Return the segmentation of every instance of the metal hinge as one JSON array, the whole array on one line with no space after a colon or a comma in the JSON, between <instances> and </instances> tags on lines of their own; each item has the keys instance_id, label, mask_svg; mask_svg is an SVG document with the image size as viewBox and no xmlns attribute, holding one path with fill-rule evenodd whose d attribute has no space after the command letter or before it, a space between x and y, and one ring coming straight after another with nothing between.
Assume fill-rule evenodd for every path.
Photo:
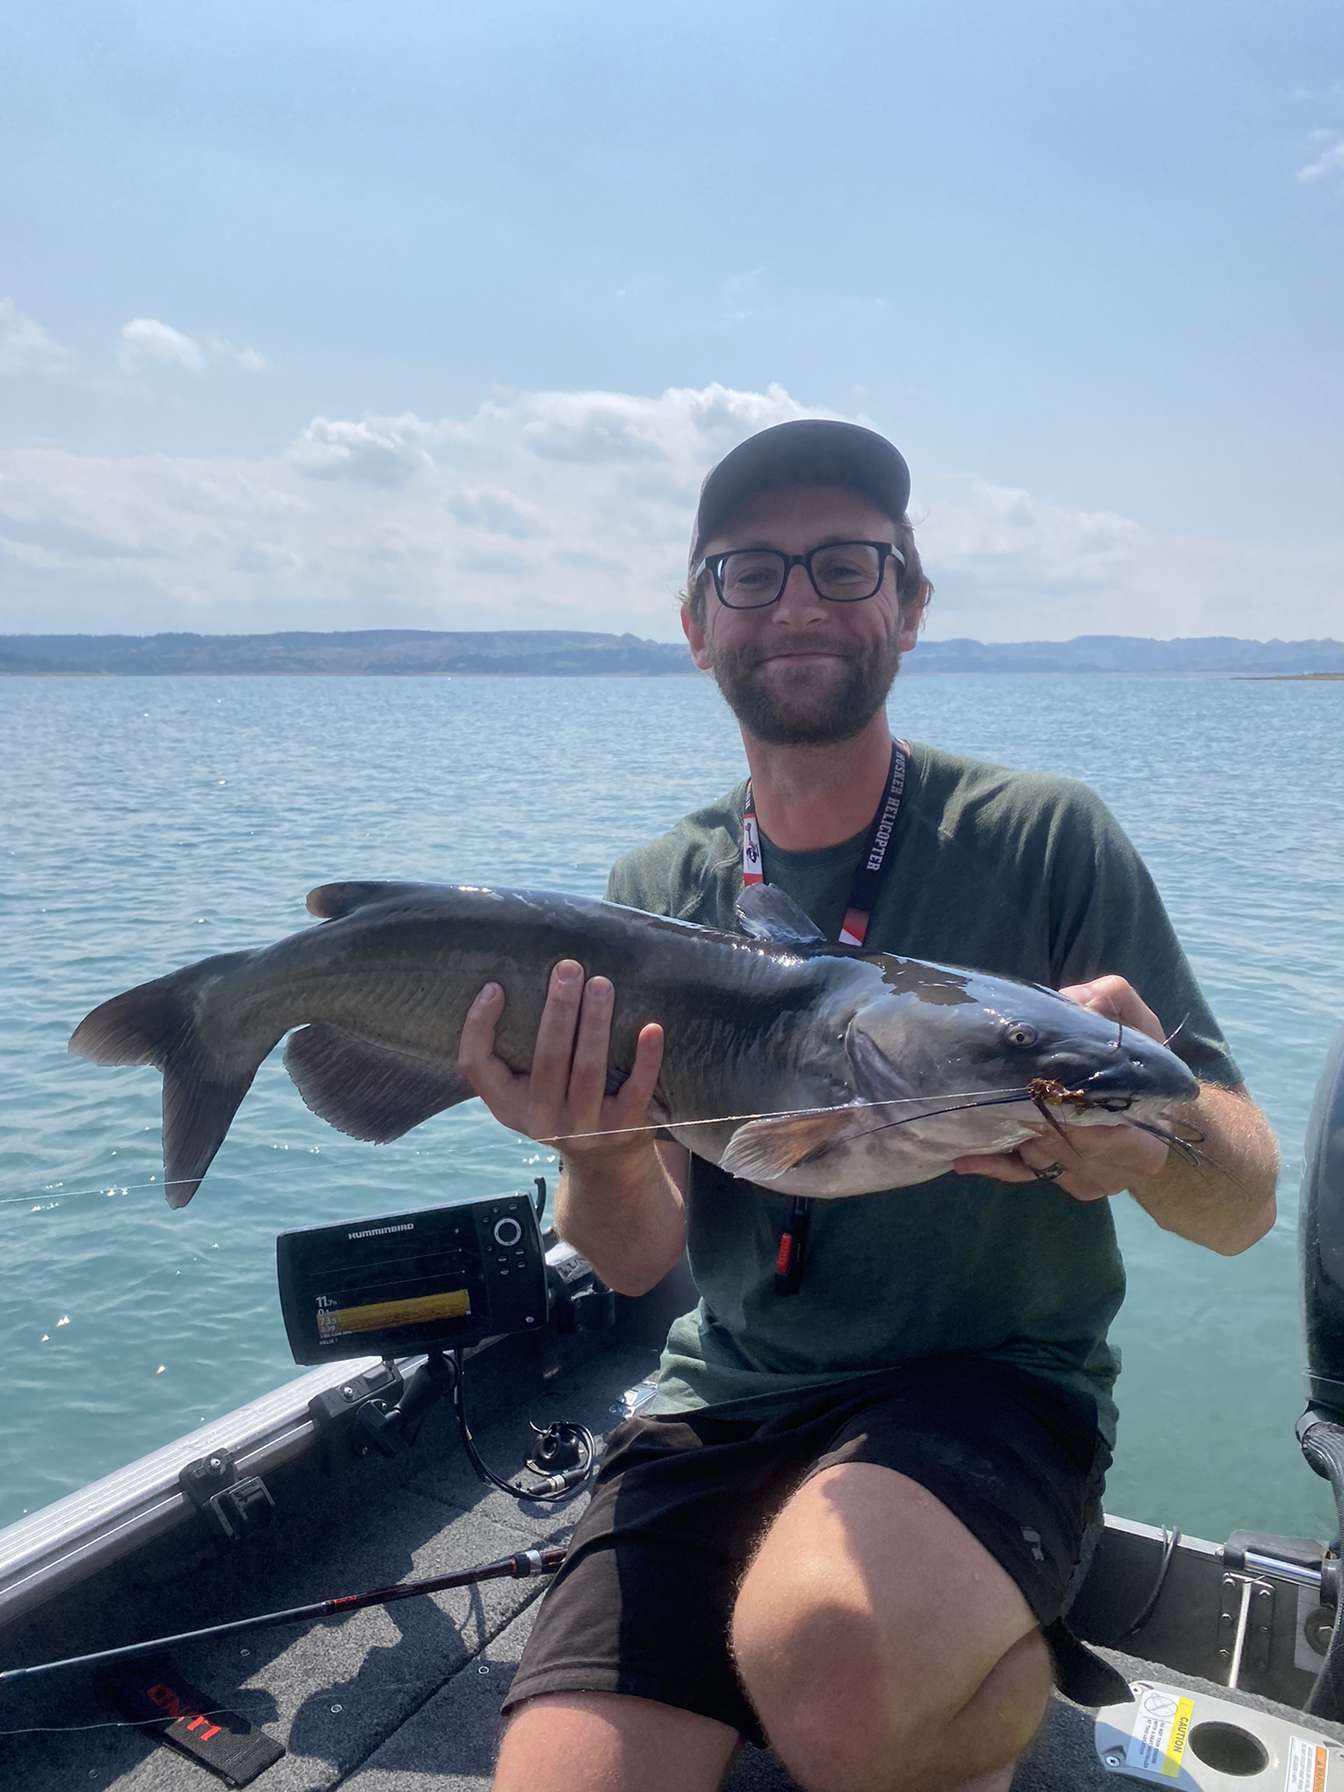
<instances>
[{"instance_id":1,"label":"metal hinge","mask_svg":"<svg viewBox=\"0 0 1344 1792\"><path fill-rule=\"evenodd\" d=\"M1258 1577L1228 1572L1222 1575L1218 1630L1218 1659L1228 1664L1225 1685L1237 1689L1244 1672L1263 1674L1268 1671L1273 1625L1275 1590L1270 1582Z\"/></svg>"}]
</instances>

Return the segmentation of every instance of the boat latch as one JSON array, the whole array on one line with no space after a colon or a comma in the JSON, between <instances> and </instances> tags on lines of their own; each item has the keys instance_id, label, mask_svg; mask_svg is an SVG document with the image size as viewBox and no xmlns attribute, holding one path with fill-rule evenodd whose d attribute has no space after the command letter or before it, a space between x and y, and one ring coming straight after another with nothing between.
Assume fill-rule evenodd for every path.
<instances>
[{"instance_id":1,"label":"boat latch","mask_svg":"<svg viewBox=\"0 0 1344 1792\"><path fill-rule=\"evenodd\" d=\"M1290 1721L1273 1712L1184 1686L1141 1680L1131 1683L1133 1702L1100 1708L1095 1719L1094 1744L1101 1767L1124 1785L1145 1784L1163 1787L1165 1792L1313 1792L1315 1788L1334 1788L1344 1773L1344 1752L1337 1740L1312 1728L1310 1720Z\"/></svg>"},{"instance_id":2,"label":"boat latch","mask_svg":"<svg viewBox=\"0 0 1344 1792\"><path fill-rule=\"evenodd\" d=\"M218 1535L228 1542L238 1542L270 1522L274 1514L274 1501L264 1482L256 1475L242 1475L229 1450L221 1448L186 1465L179 1473L179 1484L191 1501L218 1528Z\"/></svg>"}]
</instances>

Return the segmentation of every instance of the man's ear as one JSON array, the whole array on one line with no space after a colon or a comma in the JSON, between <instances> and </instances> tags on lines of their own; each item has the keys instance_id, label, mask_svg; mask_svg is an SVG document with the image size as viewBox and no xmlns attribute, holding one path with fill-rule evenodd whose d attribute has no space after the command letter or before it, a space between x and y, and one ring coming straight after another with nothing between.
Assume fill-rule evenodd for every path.
<instances>
[{"instance_id":1,"label":"man's ear","mask_svg":"<svg viewBox=\"0 0 1344 1792\"><path fill-rule=\"evenodd\" d=\"M900 602L899 645L903 654L911 651L917 646L919 634L925 621L931 589L925 582L915 594Z\"/></svg>"},{"instance_id":2,"label":"man's ear","mask_svg":"<svg viewBox=\"0 0 1344 1792\"><path fill-rule=\"evenodd\" d=\"M711 667L711 658L706 635L702 620L697 620L693 613L689 604L683 604L681 610L681 624L690 649L693 661L697 668L704 671L709 671Z\"/></svg>"}]
</instances>

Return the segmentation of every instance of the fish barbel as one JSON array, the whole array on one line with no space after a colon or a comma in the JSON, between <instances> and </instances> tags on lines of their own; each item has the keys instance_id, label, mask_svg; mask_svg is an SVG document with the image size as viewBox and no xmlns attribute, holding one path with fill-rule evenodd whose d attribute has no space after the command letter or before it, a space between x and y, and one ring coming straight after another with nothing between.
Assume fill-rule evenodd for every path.
<instances>
[{"instance_id":1,"label":"fish barbel","mask_svg":"<svg viewBox=\"0 0 1344 1792\"><path fill-rule=\"evenodd\" d=\"M308 1107L342 1132L385 1142L475 1094L456 1066L462 1022L481 985L494 980L507 994L494 1049L516 1073L528 1072L552 966L570 957L614 984L610 1087L628 1075L640 1027L661 1022L666 1046L649 1120L730 1173L786 1194L833 1198L910 1185L944 1174L962 1153L1008 1151L1039 1129L1045 1101L1057 1104L1068 1123L1159 1123L1198 1091L1192 1072L1169 1050L1036 984L830 943L780 889L766 884L745 889L737 914L746 934L725 933L614 904L546 892L428 884L342 882L315 888L306 906L324 921L261 949L215 955L104 1002L78 1025L69 1049L100 1064L153 1064L163 1072L163 1147L168 1204L185 1206L211 1163L261 1063L287 1032L285 1064Z\"/></svg>"}]
</instances>

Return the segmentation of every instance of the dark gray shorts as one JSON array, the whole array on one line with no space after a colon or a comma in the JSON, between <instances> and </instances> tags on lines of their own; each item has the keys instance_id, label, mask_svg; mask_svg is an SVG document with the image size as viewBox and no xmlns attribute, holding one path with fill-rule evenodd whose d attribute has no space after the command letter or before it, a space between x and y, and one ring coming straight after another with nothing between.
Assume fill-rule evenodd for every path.
<instances>
[{"instance_id":1,"label":"dark gray shorts","mask_svg":"<svg viewBox=\"0 0 1344 1792\"><path fill-rule=\"evenodd\" d=\"M766 1421L716 1418L715 1409L628 1421L612 1433L590 1504L577 1527L565 1562L545 1596L503 1709L543 1693L611 1691L645 1697L715 1718L759 1744L762 1734L730 1660L728 1634L737 1587L765 1527L800 1484L833 1463L865 1462L888 1466L922 1485L963 1523L1016 1581L1050 1643L1061 1690L1085 1704L1128 1696L1122 1680L1067 1633L1061 1617L1088 1530L1099 1522L1101 1488L1110 1453L1098 1435L1094 1400L1027 1373L970 1357L943 1357L905 1366L805 1400Z\"/></svg>"}]
</instances>

